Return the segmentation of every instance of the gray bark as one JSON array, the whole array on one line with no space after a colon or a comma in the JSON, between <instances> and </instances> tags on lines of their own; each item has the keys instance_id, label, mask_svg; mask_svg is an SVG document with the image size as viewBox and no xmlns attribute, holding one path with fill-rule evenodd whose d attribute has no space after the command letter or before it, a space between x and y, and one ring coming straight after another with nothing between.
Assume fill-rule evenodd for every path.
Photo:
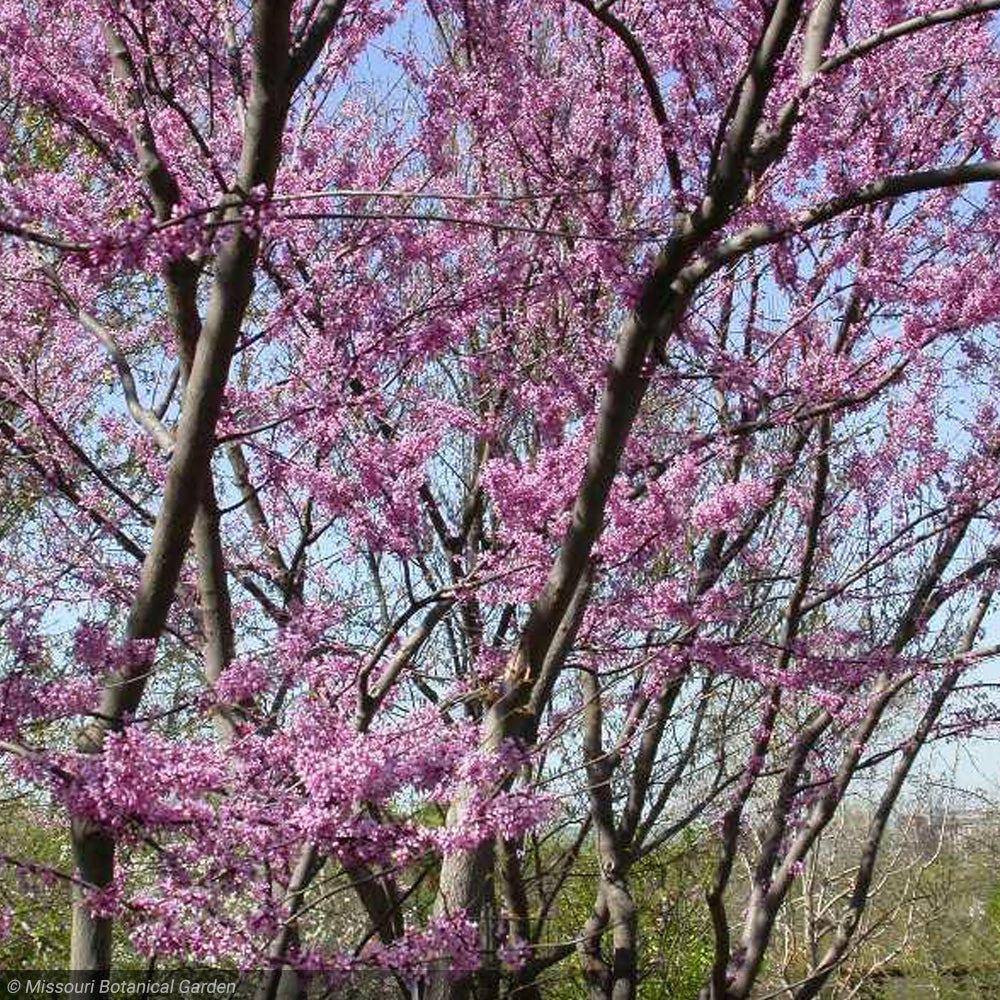
<instances>
[{"instance_id":1,"label":"gray bark","mask_svg":"<svg viewBox=\"0 0 1000 1000\"><path fill-rule=\"evenodd\" d=\"M157 640L164 629L188 546L214 446L215 431L233 352L253 290L259 236L243 230L236 201L226 214L235 229L219 254L210 302L194 354L161 505L127 623L126 638ZM238 189L247 193L259 184L273 186L290 95L288 84L290 0L272 0L255 5L255 73L238 176ZM153 661L148 657L126 666L105 684L100 707L100 722L85 729L77 739L81 752L100 753L107 730L117 727L138 708ZM74 905L71 962L74 969L102 972L110 968L112 927L110 918L94 916L77 898ZM75 823L72 833L75 859L81 880L98 887L108 885L114 868L115 840L108 832ZM136 140L140 163L155 193L163 187L159 166L150 156L151 138L140 134ZM109 34L109 46L115 59L121 58L117 40Z\"/></svg>"}]
</instances>

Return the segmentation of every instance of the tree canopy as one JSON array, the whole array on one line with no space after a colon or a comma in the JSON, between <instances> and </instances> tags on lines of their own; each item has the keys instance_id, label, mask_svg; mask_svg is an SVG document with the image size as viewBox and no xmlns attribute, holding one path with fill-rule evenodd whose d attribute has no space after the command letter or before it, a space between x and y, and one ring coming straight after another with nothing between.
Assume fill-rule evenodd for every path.
<instances>
[{"instance_id":1,"label":"tree canopy","mask_svg":"<svg viewBox=\"0 0 1000 1000\"><path fill-rule=\"evenodd\" d=\"M998 0L946 4L932 0L218 0L6 0L0 8L0 605L6 631L0 680L0 790L69 835L73 861L50 842L0 854L28 893L73 888L71 968L102 976L112 965L114 934L140 957L264 969L263 1000L317 975L383 971L404 993L416 982L431 1000L494 996L539 1000L560 968L574 967L593 1000L634 1000L655 929L681 913L705 1000L819 996L863 943L891 819L923 749L993 726L997 707L975 670L996 655L989 619L1000 558L999 280ZM870 790L849 884L784 981L774 980L776 929L858 786Z\"/></svg>"}]
</instances>

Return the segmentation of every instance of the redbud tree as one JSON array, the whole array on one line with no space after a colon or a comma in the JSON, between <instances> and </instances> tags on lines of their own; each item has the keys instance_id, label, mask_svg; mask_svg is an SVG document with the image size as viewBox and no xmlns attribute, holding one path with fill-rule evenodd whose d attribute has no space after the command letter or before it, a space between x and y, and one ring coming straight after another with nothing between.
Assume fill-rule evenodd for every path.
<instances>
[{"instance_id":1,"label":"redbud tree","mask_svg":"<svg viewBox=\"0 0 1000 1000\"><path fill-rule=\"evenodd\" d=\"M71 838L73 863L61 866L3 849L24 890L62 880L73 892L71 969L104 976L117 941L150 960L262 968L265 1000L308 981L379 970L406 995L542 998L554 978L572 975L594 1000L634 999L645 970L636 866L696 836L710 855L702 906L712 937L700 989L706 1000L740 1000L767 986L772 933L797 879L859 779L879 782L853 883L830 930L781 989L795 1000L818 996L855 948L889 822L923 747L992 724L973 669L992 656L987 626L1000 558L998 198L998 0L552 0L219 0L6 0L0 10L0 452L2 471L0 763L4 794ZM567 878L586 878L593 907L569 938L553 932Z\"/></svg>"}]
</instances>

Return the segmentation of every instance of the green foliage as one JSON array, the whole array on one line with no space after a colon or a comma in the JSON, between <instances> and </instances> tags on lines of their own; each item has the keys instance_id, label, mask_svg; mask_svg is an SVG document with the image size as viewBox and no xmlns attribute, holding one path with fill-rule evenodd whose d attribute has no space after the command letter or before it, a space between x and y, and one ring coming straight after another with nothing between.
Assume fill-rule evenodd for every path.
<instances>
[{"instance_id":1,"label":"green foliage","mask_svg":"<svg viewBox=\"0 0 1000 1000\"><path fill-rule=\"evenodd\" d=\"M0 941L0 969L12 970L43 969L56 970L69 968L71 909L71 876L74 870L69 833L63 813L38 804L16 800L3 802L0 811L0 849L9 861L0 862L0 909L12 911L13 919L8 935ZM114 936L113 968L124 970L145 968L145 959L132 949L124 928Z\"/></svg>"},{"instance_id":2,"label":"green foliage","mask_svg":"<svg viewBox=\"0 0 1000 1000\"><path fill-rule=\"evenodd\" d=\"M632 888L639 908L640 972L639 1000L658 1000L667 996L679 1000L695 1000L710 971L713 953L712 931L704 901L710 870L710 861L691 837L677 845L670 845L653 852L636 865L632 873Z\"/></svg>"},{"instance_id":3,"label":"green foliage","mask_svg":"<svg viewBox=\"0 0 1000 1000\"><path fill-rule=\"evenodd\" d=\"M987 904L987 926L993 954L1000 962L1000 879L996 879Z\"/></svg>"},{"instance_id":4,"label":"green foliage","mask_svg":"<svg viewBox=\"0 0 1000 1000\"><path fill-rule=\"evenodd\" d=\"M696 1000L709 972L713 954L712 932L704 900L711 867L710 859L692 835L656 849L633 866L628 880L638 912L639 974L638 1000ZM577 938L591 911L599 876L598 863L591 848L581 854L558 899L548 936L554 942ZM569 957L544 979L545 1000L577 1000L586 994L576 958Z\"/></svg>"},{"instance_id":5,"label":"green foliage","mask_svg":"<svg viewBox=\"0 0 1000 1000\"><path fill-rule=\"evenodd\" d=\"M864 996L873 1000L902 1000L910 996L928 996L940 1000L994 1000L1000 967L1000 887L995 874L996 856L991 844L979 835L959 835L953 843L945 844L921 870L907 907L892 918L892 936L881 943L882 949L901 949L898 958L887 966L886 974L869 983ZM876 898L871 905L874 914L890 905L893 900Z\"/></svg>"},{"instance_id":6,"label":"green foliage","mask_svg":"<svg viewBox=\"0 0 1000 1000\"><path fill-rule=\"evenodd\" d=\"M13 920L8 936L0 942L0 967L11 970L64 968L69 957L70 916L69 883L51 872L69 873L72 869L68 832L43 809L20 803L6 803L0 811L0 841L5 855L12 859L30 859L36 867L32 870L6 862L0 869L0 908L12 910Z\"/></svg>"}]
</instances>

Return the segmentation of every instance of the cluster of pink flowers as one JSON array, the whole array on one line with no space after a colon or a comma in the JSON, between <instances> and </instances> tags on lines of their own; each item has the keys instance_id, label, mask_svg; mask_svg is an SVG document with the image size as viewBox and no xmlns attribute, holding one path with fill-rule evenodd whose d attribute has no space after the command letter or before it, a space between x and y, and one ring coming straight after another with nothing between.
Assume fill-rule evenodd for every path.
<instances>
[{"instance_id":1,"label":"cluster of pink flowers","mask_svg":"<svg viewBox=\"0 0 1000 1000\"><path fill-rule=\"evenodd\" d=\"M150 640L133 639L120 643L114 642L107 624L84 621L78 625L74 635L73 654L76 661L98 677L138 664L151 663L156 644Z\"/></svg>"},{"instance_id":2,"label":"cluster of pink flowers","mask_svg":"<svg viewBox=\"0 0 1000 1000\"><path fill-rule=\"evenodd\" d=\"M412 981L418 981L426 977L431 967L443 967L456 976L478 969L480 964L479 930L476 924L463 914L433 917L425 927L392 944L375 948L369 958L382 967L395 971Z\"/></svg>"},{"instance_id":3,"label":"cluster of pink flowers","mask_svg":"<svg viewBox=\"0 0 1000 1000\"><path fill-rule=\"evenodd\" d=\"M711 496L697 504L691 512L691 522L699 531L730 530L736 526L748 515L767 502L771 494L771 488L767 483L748 480L720 486Z\"/></svg>"},{"instance_id":4,"label":"cluster of pink flowers","mask_svg":"<svg viewBox=\"0 0 1000 1000\"><path fill-rule=\"evenodd\" d=\"M136 725L107 734L101 755L82 754L62 759L73 778L60 790L71 814L96 821L106 827L123 830L183 827L191 825L197 828L212 824L214 812L210 799L211 794L222 790L227 777L221 750L213 744L179 743L165 738Z\"/></svg>"}]
</instances>

